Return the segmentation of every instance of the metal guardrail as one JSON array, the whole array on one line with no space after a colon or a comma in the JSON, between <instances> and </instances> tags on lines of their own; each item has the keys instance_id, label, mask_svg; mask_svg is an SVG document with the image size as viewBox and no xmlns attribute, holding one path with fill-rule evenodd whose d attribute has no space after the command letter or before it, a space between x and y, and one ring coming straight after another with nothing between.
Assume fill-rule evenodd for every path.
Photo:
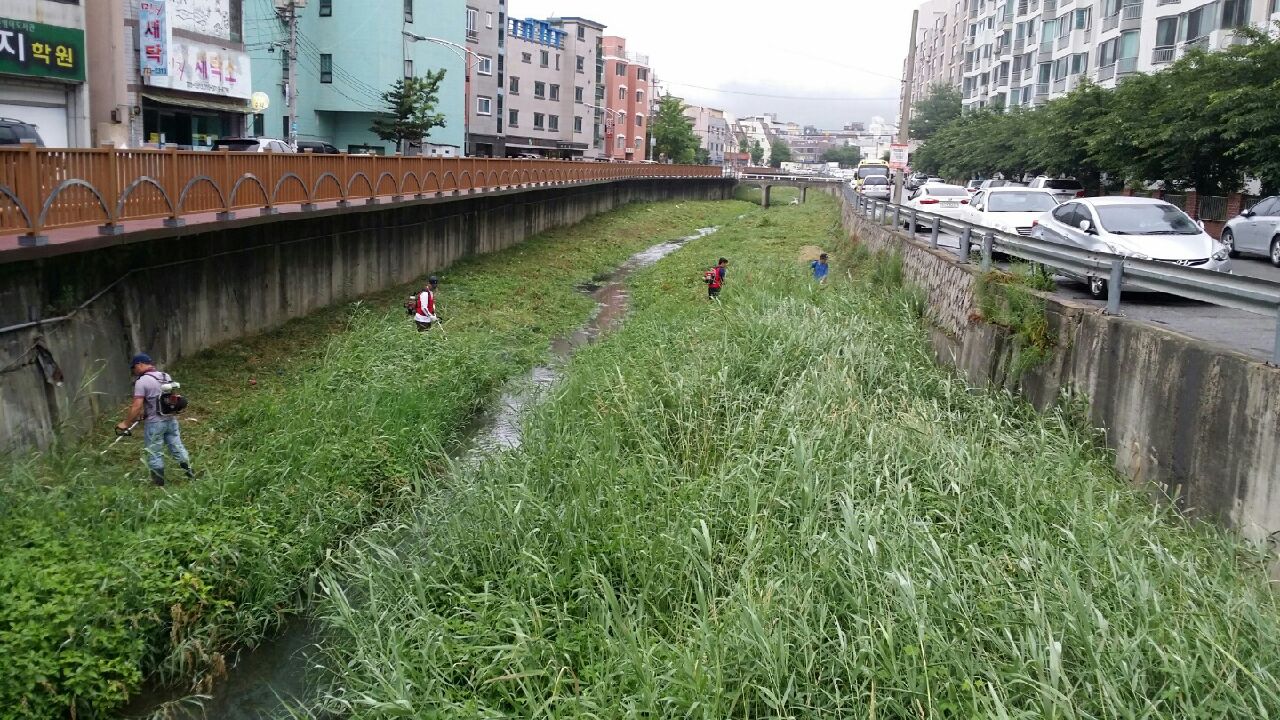
<instances>
[{"instance_id":1,"label":"metal guardrail","mask_svg":"<svg viewBox=\"0 0 1280 720\"><path fill-rule=\"evenodd\" d=\"M1280 367L1280 282L1259 279L1100 252L1091 252L1008 233L883 201L866 198L847 189L843 194L845 202L860 216L880 224L909 225L911 238L918 239L917 227L930 226L929 245L937 250L941 230L959 234L958 263L969 263L975 250L979 253L981 268L986 271L993 267L993 253L999 253L1066 272L1084 278L1104 278L1107 282L1107 314L1120 315L1122 293L1127 289L1157 292L1276 318L1276 335L1271 364Z\"/></svg>"}]
</instances>

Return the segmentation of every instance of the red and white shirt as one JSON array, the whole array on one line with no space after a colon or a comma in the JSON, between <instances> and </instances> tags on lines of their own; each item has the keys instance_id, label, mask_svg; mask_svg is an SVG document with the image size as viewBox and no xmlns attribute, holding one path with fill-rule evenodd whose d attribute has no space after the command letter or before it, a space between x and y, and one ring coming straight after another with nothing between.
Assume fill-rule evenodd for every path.
<instances>
[{"instance_id":1,"label":"red and white shirt","mask_svg":"<svg viewBox=\"0 0 1280 720\"><path fill-rule=\"evenodd\" d=\"M415 321L422 323L434 323L437 319L435 313L434 293L428 290L424 290L418 296L415 309Z\"/></svg>"}]
</instances>

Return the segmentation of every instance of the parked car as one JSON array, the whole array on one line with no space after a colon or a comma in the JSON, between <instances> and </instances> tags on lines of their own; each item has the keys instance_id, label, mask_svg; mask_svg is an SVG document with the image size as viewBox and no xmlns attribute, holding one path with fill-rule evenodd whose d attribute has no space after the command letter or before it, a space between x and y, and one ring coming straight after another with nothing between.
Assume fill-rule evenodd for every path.
<instances>
[{"instance_id":1,"label":"parked car","mask_svg":"<svg viewBox=\"0 0 1280 720\"><path fill-rule=\"evenodd\" d=\"M1085 188L1079 181L1073 178L1050 178L1046 176L1041 176L1033 179L1029 186L1034 189L1042 189L1050 191L1058 198L1059 202L1064 202L1075 198L1084 197L1085 193Z\"/></svg>"},{"instance_id":2,"label":"parked car","mask_svg":"<svg viewBox=\"0 0 1280 720\"><path fill-rule=\"evenodd\" d=\"M913 208L918 211L931 213L954 219L960 219L960 214L963 207L970 203L969 194L963 187L945 184L925 184L912 193L907 201L903 203L905 207Z\"/></svg>"},{"instance_id":3,"label":"parked car","mask_svg":"<svg viewBox=\"0 0 1280 720\"><path fill-rule=\"evenodd\" d=\"M44 141L39 134L36 125L12 118L0 118L0 145L13 145L20 144L24 141L33 141L37 147L45 147Z\"/></svg>"},{"instance_id":4,"label":"parked car","mask_svg":"<svg viewBox=\"0 0 1280 720\"><path fill-rule=\"evenodd\" d=\"M1013 181L1001 179L989 179L984 181L979 185L979 189L984 190L1000 187L1026 187L1026 184L1018 183Z\"/></svg>"},{"instance_id":5,"label":"parked car","mask_svg":"<svg viewBox=\"0 0 1280 720\"><path fill-rule=\"evenodd\" d=\"M1231 256L1236 257L1243 254L1260 254L1268 256L1273 266L1280 267L1280 196L1271 196L1263 199L1227 222L1222 234L1222 242L1228 249Z\"/></svg>"},{"instance_id":6,"label":"parked car","mask_svg":"<svg viewBox=\"0 0 1280 720\"><path fill-rule=\"evenodd\" d=\"M317 141L297 141L297 152L303 153L309 150L315 154L339 154L340 152L336 147L329 143Z\"/></svg>"},{"instance_id":7,"label":"parked car","mask_svg":"<svg viewBox=\"0 0 1280 720\"><path fill-rule=\"evenodd\" d=\"M295 151L287 142L268 138L221 138L213 143L213 151L219 151L224 149L234 152L265 152L270 151L278 153L294 153Z\"/></svg>"},{"instance_id":8,"label":"parked car","mask_svg":"<svg viewBox=\"0 0 1280 720\"><path fill-rule=\"evenodd\" d=\"M1048 191L1013 187L1000 187L976 192L971 198L969 205L963 208L960 214L961 219L974 224L1010 233L1029 237L1032 233L1033 223L1043 214L1054 209L1059 204L1053 194Z\"/></svg>"},{"instance_id":9,"label":"parked car","mask_svg":"<svg viewBox=\"0 0 1280 720\"><path fill-rule=\"evenodd\" d=\"M888 200L892 197L893 188L892 184L888 178L883 176L871 176L863 180L863 184L856 190L866 197L881 200Z\"/></svg>"},{"instance_id":10,"label":"parked car","mask_svg":"<svg viewBox=\"0 0 1280 720\"><path fill-rule=\"evenodd\" d=\"M925 180L923 184L946 184L946 180L940 177L932 176L928 176Z\"/></svg>"},{"instance_id":11,"label":"parked car","mask_svg":"<svg viewBox=\"0 0 1280 720\"><path fill-rule=\"evenodd\" d=\"M972 179L965 186L966 190L971 193L976 193L981 187L984 181L976 179Z\"/></svg>"},{"instance_id":12,"label":"parked car","mask_svg":"<svg viewBox=\"0 0 1280 720\"><path fill-rule=\"evenodd\" d=\"M1151 260L1221 272L1230 272L1229 250L1205 232L1201 226L1172 204L1157 199L1133 197L1101 197L1071 200L1040 216L1031 233L1034 238L1091 252L1106 252L1143 260ZM1104 277L1076 277L1088 284L1090 293L1096 297L1105 296L1107 283Z\"/></svg>"}]
</instances>

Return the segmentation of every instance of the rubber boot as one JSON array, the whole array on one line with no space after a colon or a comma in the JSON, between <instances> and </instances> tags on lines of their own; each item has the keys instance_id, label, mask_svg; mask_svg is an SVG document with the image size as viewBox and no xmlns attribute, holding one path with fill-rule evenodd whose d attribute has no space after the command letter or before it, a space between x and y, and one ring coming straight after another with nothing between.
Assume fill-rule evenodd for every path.
<instances>
[{"instance_id":1,"label":"rubber boot","mask_svg":"<svg viewBox=\"0 0 1280 720\"><path fill-rule=\"evenodd\" d=\"M153 485L159 487L165 485L165 475L163 470L151 470L151 480Z\"/></svg>"},{"instance_id":2,"label":"rubber boot","mask_svg":"<svg viewBox=\"0 0 1280 720\"><path fill-rule=\"evenodd\" d=\"M189 480L195 480L196 476L194 472L188 463L182 463L180 466Z\"/></svg>"}]
</instances>

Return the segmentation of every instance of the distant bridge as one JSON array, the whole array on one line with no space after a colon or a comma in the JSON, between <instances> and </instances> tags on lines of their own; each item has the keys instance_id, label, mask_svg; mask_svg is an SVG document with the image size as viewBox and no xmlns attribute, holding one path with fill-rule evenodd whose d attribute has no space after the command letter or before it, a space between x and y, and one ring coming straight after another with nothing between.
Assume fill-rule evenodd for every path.
<instances>
[{"instance_id":1,"label":"distant bridge","mask_svg":"<svg viewBox=\"0 0 1280 720\"><path fill-rule=\"evenodd\" d=\"M750 172L746 172L735 175L740 185L759 188L762 193L762 207L769 208L771 201L771 191L773 187L778 186L795 187L800 189L800 203L807 202L807 192L812 187L838 191L846 182L837 178L830 178L783 173L769 174Z\"/></svg>"}]
</instances>

